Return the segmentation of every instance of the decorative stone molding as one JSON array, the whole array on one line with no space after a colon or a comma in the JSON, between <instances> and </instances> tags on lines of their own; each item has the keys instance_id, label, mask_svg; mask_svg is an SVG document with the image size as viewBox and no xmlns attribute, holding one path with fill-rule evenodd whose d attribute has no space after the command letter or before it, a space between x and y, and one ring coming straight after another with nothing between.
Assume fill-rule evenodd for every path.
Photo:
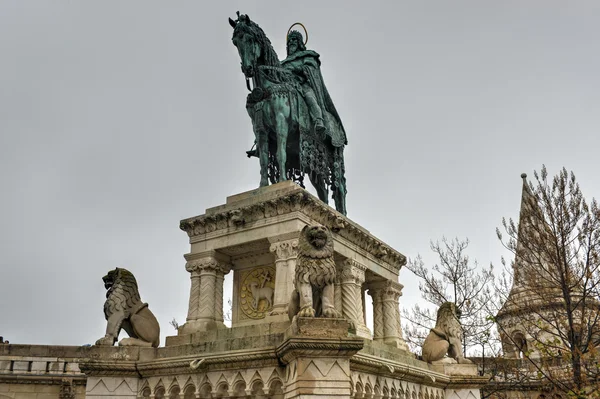
<instances>
[{"instance_id":1,"label":"decorative stone molding","mask_svg":"<svg viewBox=\"0 0 600 399\"><path fill-rule=\"evenodd\" d=\"M234 212L230 209L217 210L213 213L185 219L180 222L180 228L187 233L190 238L201 235L208 234L221 230L237 228L268 218L298 211L302 212L316 222L322 224L365 251L389 265L390 270L397 274L406 261L406 257L371 235L365 230L351 221L304 190L298 187L297 190L279 197L241 207Z\"/></svg>"},{"instance_id":2,"label":"decorative stone molding","mask_svg":"<svg viewBox=\"0 0 600 399\"><path fill-rule=\"evenodd\" d=\"M275 254L276 277L273 308L269 315L274 315L287 314L290 297L293 290L293 284L292 284L298 252L298 239L292 239L290 240L274 242L270 246L270 252Z\"/></svg>"}]
</instances>

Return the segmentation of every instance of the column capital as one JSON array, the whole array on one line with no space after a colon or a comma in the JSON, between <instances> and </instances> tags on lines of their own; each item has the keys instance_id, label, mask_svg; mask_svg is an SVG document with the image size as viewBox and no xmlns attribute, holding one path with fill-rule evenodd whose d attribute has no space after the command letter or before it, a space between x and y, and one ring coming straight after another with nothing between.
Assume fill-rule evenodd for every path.
<instances>
[{"instance_id":1,"label":"column capital","mask_svg":"<svg viewBox=\"0 0 600 399\"><path fill-rule=\"evenodd\" d=\"M205 258L190 260L186 263L186 270L191 273L195 272L210 271L220 272L226 275L231 269L231 264L222 260L212 257L205 257Z\"/></svg>"},{"instance_id":2,"label":"column capital","mask_svg":"<svg viewBox=\"0 0 600 399\"><path fill-rule=\"evenodd\" d=\"M337 277L341 283L353 282L357 284L362 284L365 280L365 276L366 266L363 265L352 259L346 259L337 270Z\"/></svg>"},{"instance_id":3,"label":"column capital","mask_svg":"<svg viewBox=\"0 0 600 399\"><path fill-rule=\"evenodd\" d=\"M371 282L367 283L367 287L369 295L373 297L379 296L386 299L391 297L395 297L396 301L402 294L402 290L404 286L400 283L389 280L381 281Z\"/></svg>"},{"instance_id":4,"label":"column capital","mask_svg":"<svg viewBox=\"0 0 600 399\"><path fill-rule=\"evenodd\" d=\"M298 239L290 239L292 240L281 241L275 242L270 245L270 252L275 253L277 260L286 260L292 258L297 257L298 253Z\"/></svg>"}]
</instances>

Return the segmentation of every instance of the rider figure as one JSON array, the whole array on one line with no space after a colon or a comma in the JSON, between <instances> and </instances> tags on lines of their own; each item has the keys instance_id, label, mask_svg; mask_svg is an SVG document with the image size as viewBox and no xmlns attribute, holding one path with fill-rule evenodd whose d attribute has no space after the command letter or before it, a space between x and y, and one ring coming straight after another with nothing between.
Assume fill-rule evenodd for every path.
<instances>
[{"instance_id":1,"label":"rider figure","mask_svg":"<svg viewBox=\"0 0 600 399\"><path fill-rule=\"evenodd\" d=\"M322 85L322 77L320 80L320 65L319 54L311 50L306 50L301 33L294 30L289 33L287 40L287 58L281 62L283 67L290 70L298 80L301 85L304 97L307 103L311 117L314 122L315 131L322 134L326 130L323 113L322 104L318 99L316 92L322 92L324 87L317 87Z\"/></svg>"}]
</instances>

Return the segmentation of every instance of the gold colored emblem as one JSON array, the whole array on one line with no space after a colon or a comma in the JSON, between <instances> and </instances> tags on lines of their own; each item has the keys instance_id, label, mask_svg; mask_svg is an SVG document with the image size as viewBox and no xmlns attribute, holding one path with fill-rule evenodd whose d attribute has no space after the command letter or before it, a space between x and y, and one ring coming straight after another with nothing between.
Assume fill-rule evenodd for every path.
<instances>
[{"instance_id":1,"label":"gold colored emblem","mask_svg":"<svg viewBox=\"0 0 600 399\"><path fill-rule=\"evenodd\" d=\"M265 317L265 314L269 312L273 307L275 279L275 269L272 267L260 267L251 270L243 277L240 292L240 306L244 314L251 319L260 319Z\"/></svg>"}]
</instances>

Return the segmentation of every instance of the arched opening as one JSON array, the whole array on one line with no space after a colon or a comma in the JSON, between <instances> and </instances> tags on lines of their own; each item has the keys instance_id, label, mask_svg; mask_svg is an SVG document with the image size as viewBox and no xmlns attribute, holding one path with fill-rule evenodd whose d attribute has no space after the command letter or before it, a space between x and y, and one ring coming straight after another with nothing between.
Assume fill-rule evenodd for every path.
<instances>
[{"instance_id":1,"label":"arched opening","mask_svg":"<svg viewBox=\"0 0 600 399\"><path fill-rule=\"evenodd\" d=\"M195 387L192 385L190 385L186 387L184 391L184 399L195 399Z\"/></svg>"},{"instance_id":2,"label":"arched opening","mask_svg":"<svg viewBox=\"0 0 600 399\"><path fill-rule=\"evenodd\" d=\"M269 395L270 399L283 399L283 385L281 381L277 379L271 382L269 390Z\"/></svg>"},{"instance_id":3,"label":"arched opening","mask_svg":"<svg viewBox=\"0 0 600 399\"><path fill-rule=\"evenodd\" d=\"M528 348L527 341L524 334L522 332L518 331L512 334L512 340L515 346L516 350L516 357L519 358L525 358L527 351L528 353Z\"/></svg>"},{"instance_id":4,"label":"arched opening","mask_svg":"<svg viewBox=\"0 0 600 399\"><path fill-rule=\"evenodd\" d=\"M159 387L155 389L155 398L158 399L163 399L165 396L165 388L163 387Z\"/></svg>"},{"instance_id":5,"label":"arched opening","mask_svg":"<svg viewBox=\"0 0 600 399\"><path fill-rule=\"evenodd\" d=\"M180 390L179 386L173 386L170 391L169 395L169 399L179 399L180 397Z\"/></svg>"}]
</instances>

